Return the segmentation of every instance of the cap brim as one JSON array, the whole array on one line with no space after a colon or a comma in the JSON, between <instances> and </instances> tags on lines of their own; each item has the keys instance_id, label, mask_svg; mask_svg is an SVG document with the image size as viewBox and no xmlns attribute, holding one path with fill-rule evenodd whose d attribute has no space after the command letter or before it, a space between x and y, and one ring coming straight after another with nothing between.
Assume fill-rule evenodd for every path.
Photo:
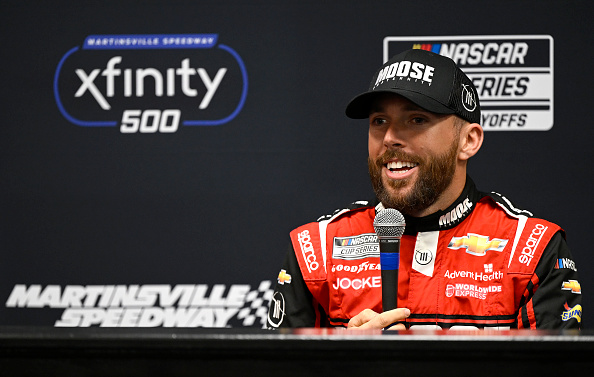
<instances>
[{"instance_id":1,"label":"cap brim","mask_svg":"<svg viewBox=\"0 0 594 377\"><path fill-rule=\"evenodd\" d=\"M400 95L414 103L427 111L439 114L452 114L456 112L439 102L423 94L406 90L398 89L383 89L363 93L352 99L347 106L345 112L348 117L354 119L363 119L368 118L371 110L371 106L377 96L386 93L391 93Z\"/></svg>"}]
</instances>

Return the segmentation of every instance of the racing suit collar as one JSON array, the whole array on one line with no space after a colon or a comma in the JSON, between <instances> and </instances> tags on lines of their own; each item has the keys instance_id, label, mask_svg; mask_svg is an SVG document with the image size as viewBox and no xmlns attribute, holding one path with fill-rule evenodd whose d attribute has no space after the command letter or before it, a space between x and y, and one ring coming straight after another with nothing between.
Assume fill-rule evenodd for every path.
<instances>
[{"instance_id":1,"label":"racing suit collar","mask_svg":"<svg viewBox=\"0 0 594 377\"><path fill-rule=\"evenodd\" d=\"M447 208L424 217L415 217L404 214L406 225L405 234L415 234L419 232L436 231L453 228L471 214L477 202L486 195L477 190L475 184L467 174L465 186L460 196ZM384 208L381 202L376 207L376 212Z\"/></svg>"}]
</instances>

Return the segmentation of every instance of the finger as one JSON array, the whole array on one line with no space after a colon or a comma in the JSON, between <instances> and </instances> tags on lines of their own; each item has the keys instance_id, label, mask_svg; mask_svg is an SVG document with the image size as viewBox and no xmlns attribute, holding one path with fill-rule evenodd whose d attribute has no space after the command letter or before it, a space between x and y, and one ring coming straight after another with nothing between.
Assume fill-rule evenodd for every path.
<instances>
[{"instance_id":1,"label":"finger","mask_svg":"<svg viewBox=\"0 0 594 377\"><path fill-rule=\"evenodd\" d=\"M406 308L399 308L391 310L382 313L374 317L365 323L360 326L360 328L373 329L383 329L392 325L397 322L402 321L407 318L410 314L410 310Z\"/></svg>"},{"instance_id":2,"label":"finger","mask_svg":"<svg viewBox=\"0 0 594 377\"><path fill-rule=\"evenodd\" d=\"M365 309L351 319L348 324L347 328L357 328L367 323L380 314L370 309Z\"/></svg>"},{"instance_id":3,"label":"finger","mask_svg":"<svg viewBox=\"0 0 594 377\"><path fill-rule=\"evenodd\" d=\"M405 324L401 323L397 323L386 327L385 330L392 331L406 330L406 328Z\"/></svg>"}]
</instances>

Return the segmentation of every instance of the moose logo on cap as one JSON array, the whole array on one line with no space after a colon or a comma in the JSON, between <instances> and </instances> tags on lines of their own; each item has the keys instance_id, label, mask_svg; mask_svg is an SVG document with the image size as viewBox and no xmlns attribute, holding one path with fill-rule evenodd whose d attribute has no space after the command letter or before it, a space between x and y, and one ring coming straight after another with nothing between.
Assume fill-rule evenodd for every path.
<instances>
[{"instance_id":1,"label":"moose logo on cap","mask_svg":"<svg viewBox=\"0 0 594 377\"><path fill-rule=\"evenodd\" d=\"M404 61L397 62L385 67L379 72L373 90L384 81L398 77L402 80L404 78L426 81L431 85L433 73L434 73L434 67L421 63L404 60Z\"/></svg>"}]
</instances>

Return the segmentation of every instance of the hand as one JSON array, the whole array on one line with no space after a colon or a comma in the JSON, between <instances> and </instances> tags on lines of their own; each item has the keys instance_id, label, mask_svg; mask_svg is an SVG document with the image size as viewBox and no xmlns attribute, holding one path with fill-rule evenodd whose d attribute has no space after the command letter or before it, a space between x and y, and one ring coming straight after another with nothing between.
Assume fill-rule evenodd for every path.
<instances>
[{"instance_id":1,"label":"hand","mask_svg":"<svg viewBox=\"0 0 594 377\"><path fill-rule=\"evenodd\" d=\"M370 309L366 309L361 312L352 318L350 320L347 327L349 329L383 329L399 321L402 321L410 315L410 310L406 308L399 308L391 310L382 313L378 313ZM389 330L406 330L405 324L400 323L389 328Z\"/></svg>"}]
</instances>

